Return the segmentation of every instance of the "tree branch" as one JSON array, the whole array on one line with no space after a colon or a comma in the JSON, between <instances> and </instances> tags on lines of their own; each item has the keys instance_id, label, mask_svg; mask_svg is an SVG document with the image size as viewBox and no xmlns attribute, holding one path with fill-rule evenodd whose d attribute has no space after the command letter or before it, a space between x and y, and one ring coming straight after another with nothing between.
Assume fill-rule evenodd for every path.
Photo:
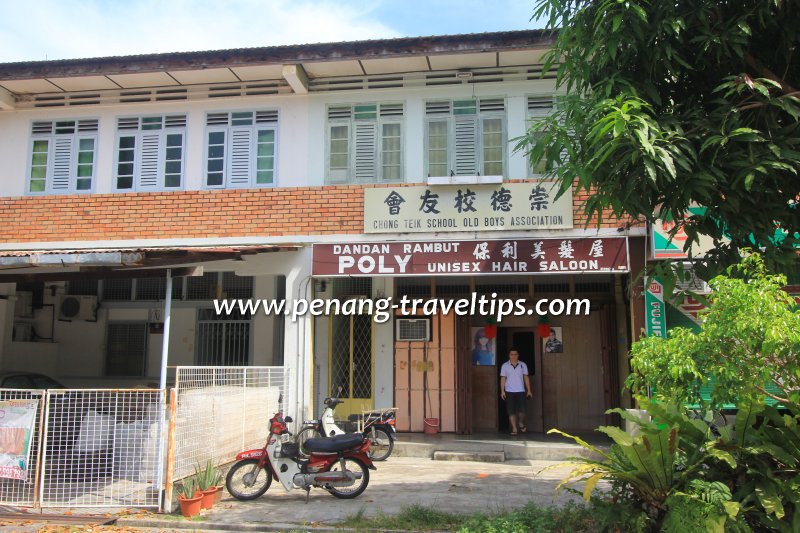
<instances>
[{"instance_id":1,"label":"tree branch","mask_svg":"<svg viewBox=\"0 0 800 533\"><path fill-rule=\"evenodd\" d=\"M771 80L779 84L785 93L796 92L798 90L789 84L766 67L747 51L745 54L745 62L763 77Z\"/></svg>"}]
</instances>

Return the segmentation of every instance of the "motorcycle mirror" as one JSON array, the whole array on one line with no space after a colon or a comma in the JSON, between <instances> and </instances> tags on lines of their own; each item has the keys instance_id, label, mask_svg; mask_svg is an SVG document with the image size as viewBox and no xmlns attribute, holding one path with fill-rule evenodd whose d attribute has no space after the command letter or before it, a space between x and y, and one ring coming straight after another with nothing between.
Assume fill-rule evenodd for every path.
<instances>
[{"instance_id":1,"label":"motorcycle mirror","mask_svg":"<svg viewBox=\"0 0 800 533\"><path fill-rule=\"evenodd\" d=\"M292 423L293 421L292 417L290 416L286 416L284 420L285 420L286 423Z\"/></svg>"}]
</instances>

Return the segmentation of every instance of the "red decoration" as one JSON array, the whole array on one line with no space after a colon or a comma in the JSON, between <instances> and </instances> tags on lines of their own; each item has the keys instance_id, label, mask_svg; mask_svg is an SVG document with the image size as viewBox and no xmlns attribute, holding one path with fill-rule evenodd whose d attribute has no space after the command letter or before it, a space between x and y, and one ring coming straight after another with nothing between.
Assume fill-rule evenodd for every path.
<instances>
[{"instance_id":1,"label":"red decoration","mask_svg":"<svg viewBox=\"0 0 800 533\"><path fill-rule=\"evenodd\" d=\"M497 326L493 324L488 324L483 327L486 338L491 339L495 338L497 335Z\"/></svg>"},{"instance_id":2,"label":"red decoration","mask_svg":"<svg viewBox=\"0 0 800 533\"><path fill-rule=\"evenodd\" d=\"M542 338L550 337L549 336L551 332L551 325L548 323L540 323L537 327L538 335Z\"/></svg>"}]
</instances>

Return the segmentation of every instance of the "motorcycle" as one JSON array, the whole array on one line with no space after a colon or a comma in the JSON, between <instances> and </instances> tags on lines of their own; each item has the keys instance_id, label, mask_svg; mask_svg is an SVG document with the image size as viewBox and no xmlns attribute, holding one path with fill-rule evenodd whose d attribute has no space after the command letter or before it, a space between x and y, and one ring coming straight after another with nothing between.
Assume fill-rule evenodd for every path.
<instances>
[{"instance_id":1,"label":"motorcycle","mask_svg":"<svg viewBox=\"0 0 800 533\"><path fill-rule=\"evenodd\" d=\"M349 421L358 423L358 432L370 441L369 457L375 461L384 461L392 454L396 437L395 423L396 419L396 407L369 412L359 415L350 415ZM334 416L336 406L344 402L336 397L327 397L323 402L326 407L319 419L304 421L302 427L297 436L297 440L301 456L307 457L309 452L306 448L305 443L316 436L330 437L331 436L348 434L336 424Z\"/></svg>"},{"instance_id":2,"label":"motorcycle","mask_svg":"<svg viewBox=\"0 0 800 533\"><path fill-rule=\"evenodd\" d=\"M287 491L297 488L306 490L306 502L311 487L323 488L337 498L350 499L359 496L366 488L369 482L369 470L377 470L367 453L371 442L358 434L348 434L331 437L308 439L304 444L310 456L306 459L299 457L299 445L288 438L292 435L287 426L293 420L288 416L284 419L280 411L269 420L270 430L264 448L245 451L238 454L234 465L226 476L226 488L230 494L240 500L253 500L264 494L270 486L273 478L277 479Z\"/></svg>"}]
</instances>

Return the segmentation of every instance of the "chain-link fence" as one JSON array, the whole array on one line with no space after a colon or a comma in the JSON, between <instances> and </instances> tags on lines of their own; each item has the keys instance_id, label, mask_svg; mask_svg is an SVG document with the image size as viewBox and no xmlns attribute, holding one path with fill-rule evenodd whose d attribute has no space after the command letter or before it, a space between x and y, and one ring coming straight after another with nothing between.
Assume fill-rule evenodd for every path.
<instances>
[{"instance_id":1,"label":"chain-link fence","mask_svg":"<svg viewBox=\"0 0 800 533\"><path fill-rule=\"evenodd\" d=\"M176 374L177 399L174 450L174 463L170 479L179 480L195 473L195 467L203 467L209 460L218 465L233 460L239 452L249 449L263 447L268 433L268 421L277 410L285 410L290 384L289 370L283 367L178 367Z\"/></svg>"}]
</instances>

